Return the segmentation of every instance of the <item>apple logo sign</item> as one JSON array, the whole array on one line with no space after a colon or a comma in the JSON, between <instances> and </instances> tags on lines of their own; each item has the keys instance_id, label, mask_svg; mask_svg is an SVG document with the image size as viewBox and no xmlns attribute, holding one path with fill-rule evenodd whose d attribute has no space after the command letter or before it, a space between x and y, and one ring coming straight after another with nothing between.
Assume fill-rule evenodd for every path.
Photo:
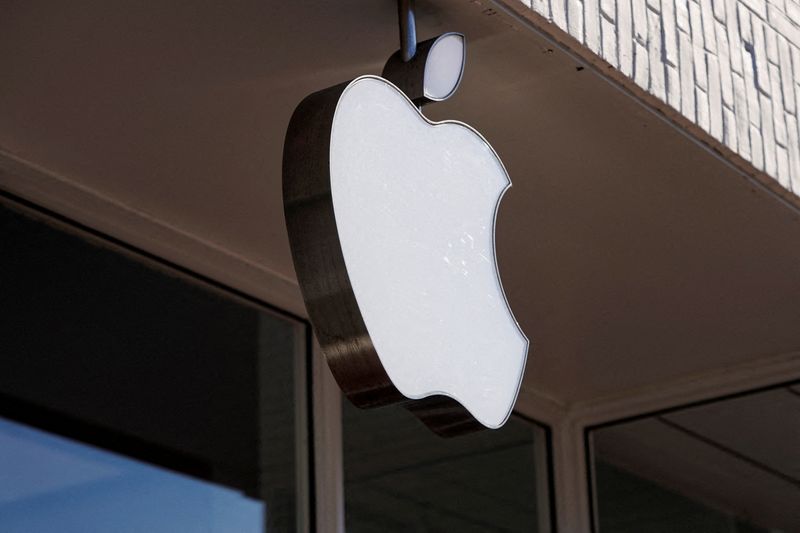
<instances>
[{"instance_id":1,"label":"apple logo sign","mask_svg":"<svg viewBox=\"0 0 800 533\"><path fill-rule=\"evenodd\" d=\"M460 83L464 60L464 36L447 34L418 44L416 56L405 63L396 53L388 62L381 77L367 75L307 96L296 108L287 131L283 161L284 200L290 244L301 291L320 346L340 387L355 405L368 408L401 401L436 433L448 436L484 427L500 428L510 416L518 394L529 346L507 303L496 265L494 235L499 200L512 184L501 161L487 141L473 128L456 121L430 122L417 106L448 98Z\"/></svg>"}]
</instances>

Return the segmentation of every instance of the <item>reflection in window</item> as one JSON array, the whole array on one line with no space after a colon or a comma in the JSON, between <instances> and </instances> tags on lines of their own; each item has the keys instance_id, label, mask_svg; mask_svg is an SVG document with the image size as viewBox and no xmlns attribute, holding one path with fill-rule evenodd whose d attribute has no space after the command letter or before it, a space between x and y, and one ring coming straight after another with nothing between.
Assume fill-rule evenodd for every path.
<instances>
[{"instance_id":1,"label":"reflection in window","mask_svg":"<svg viewBox=\"0 0 800 533\"><path fill-rule=\"evenodd\" d=\"M95 243L0 204L0 416L170 469L162 470L5 422L0 433L0 532L235 531L293 531L303 528L305 495L300 492L305 474L303 365L305 353L303 324L242 302L161 267L154 268L114 249Z\"/></svg>"},{"instance_id":2,"label":"reflection in window","mask_svg":"<svg viewBox=\"0 0 800 533\"><path fill-rule=\"evenodd\" d=\"M600 533L667 532L737 533L800 532L800 391L793 387L781 387L772 390L675 411L630 422L603 427L590 432L593 454L594 493Z\"/></svg>"},{"instance_id":3,"label":"reflection in window","mask_svg":"<svg viewBox=\"0 0 800 533\"><path fill-rule=\"evenodd\" d=\"M546 435L543 429L529 422L513 417L501 430L489 430L448 439L438 437L425 427L409 411L396 406L367 411L359 410L344 400L343 412L346 526L347 533L376 532L454 531L461 532L511 531L541 532L550 531Z\"/></svg>"},{"instance_id":4,"label":"reflection in window","mask_svg":"<svg viewBox=\"0 0 800 533\"><path fill-rule=\"evenodd\" d=\"M129 533L261 532L268 509L259 501L247 498L237 491L174 473L4 420L0 420L0 531L7 533L72 533L103 532Z\"/></svg>"}]
</instances>

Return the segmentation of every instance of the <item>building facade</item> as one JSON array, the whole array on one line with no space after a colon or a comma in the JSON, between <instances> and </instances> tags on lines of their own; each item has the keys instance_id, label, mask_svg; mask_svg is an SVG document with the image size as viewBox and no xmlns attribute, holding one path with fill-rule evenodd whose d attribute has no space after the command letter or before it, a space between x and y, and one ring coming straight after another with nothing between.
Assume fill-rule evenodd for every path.
<instances>
[{"instance_id":1,"label":"building facade","mask_svg":"<svg viewBox=\"0 0 800 533\"><path fill-rule=\"evenodd\" d=\"M292 264L280 191L283 143L291 113L307 94L367 74L377 74L397 47L397 5L373 0L156 4L92 2L73 7L44 0L4 6L0 26L0 333L0 531L558 531L567 533L649 531L800 531L800 220L798 139L800 12L794 0L489 2L484 0L419 0L415 14L420 41L453 30L467 36L464 80L452 99L424 107L430 120L460 119L480 130L502 159L513 182L496 212L496 252L503 288L532 349L514 414L503 429L442 440L400 406L360 411L344 400L317 347Z\"/></svg>"}]
</instances>

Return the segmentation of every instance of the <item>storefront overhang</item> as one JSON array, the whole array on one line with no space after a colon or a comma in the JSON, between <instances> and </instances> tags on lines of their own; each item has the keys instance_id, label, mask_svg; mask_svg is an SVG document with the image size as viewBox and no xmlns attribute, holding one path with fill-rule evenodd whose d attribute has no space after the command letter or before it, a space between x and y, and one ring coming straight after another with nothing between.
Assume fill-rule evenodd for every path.
<instances>
[{"instance_id":1,"label":"storefront overhang","mask_svg":"<svg viewBox=\"0 0 800 533\"><path fill-rule=\"evenodd\" d=\"M497 5L487 1L443 0L417 3L417 23L421 40L446 31L463 31L468 42L465 78L456 96L424 110L432 119L459 119L481 130L504 160L514 184L500 207L497 232L498 260L509 301L532 344L520 408L549 423L571 408L686 383L724 381L726 375L759 377L767 382L800 376L800 214L797 207L649 108L607 77ZM377 74L398 43L395 1L360 0L335 2L250 2L148 6L135 4L28 2L7 10L0 25L0 185L1 189L296 314L304 313L289 254L281 198L281 152L291 110L309 93L363 74Z\"/></svg>"}]
</instances>

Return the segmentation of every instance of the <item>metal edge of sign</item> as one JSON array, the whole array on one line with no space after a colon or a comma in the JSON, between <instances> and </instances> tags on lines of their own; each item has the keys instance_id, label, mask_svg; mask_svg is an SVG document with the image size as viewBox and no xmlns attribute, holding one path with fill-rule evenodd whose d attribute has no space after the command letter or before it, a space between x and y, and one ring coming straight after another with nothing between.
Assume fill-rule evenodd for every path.
<instances>
[{"instance_id":1,"label":"metal edge of sign","mask_svg":"<svg viewBox=\"0 0 800 533\"><path fill-rule=\"evenodd\" d=\"M463 78L466 55L466 44L464 34L457 32L448 32L417 44L416 53L410 60L403 60L403 50L396 51L387 61L384 66L381 77L389 81L402 91L414 105L419 106L446 100L456 92ZM462 41L462 52L460 69L458 78L450 93L441 97L434 97L425 94L425 73L428 57L435 46L443 39L450 36L458 36Z\"/></svg>"}]
</instances>

